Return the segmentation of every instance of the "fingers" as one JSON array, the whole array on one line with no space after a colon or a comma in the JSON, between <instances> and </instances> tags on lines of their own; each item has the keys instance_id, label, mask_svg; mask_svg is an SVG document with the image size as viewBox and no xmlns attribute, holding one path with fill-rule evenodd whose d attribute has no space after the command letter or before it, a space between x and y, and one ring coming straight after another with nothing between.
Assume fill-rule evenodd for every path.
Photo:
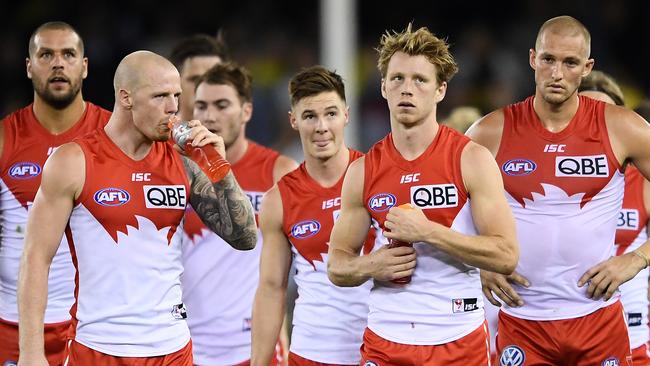
<instances>
[{"instance_id":1,"label":"fingers","mask_svg":"<svg viewBox=\"0 0 650 366\"><path fill-rule=\"evenodd\" d=\"M515 283L525 287L529 287L530 285L529 281L523 276L517 272L513 272L509 277L508 275L508 280Z\"/></svg>"},{"instance_id":2,"label":"fingers","mask_svg":"<svg viewBox=\"0 0 650 366\"><path fill-rule=\"evenodd\" d=\"M491 290L486 286L482 286L482 290L485 298L493 305L499 307L503 306L502 305L500 302L495 299Z\"/></svg>"},{"instance_id":3,"label":"fingers","mask_svg":"<svg viewBox=\"0 0 650 366\"><path fill-rule=\"evenodd\" d=\"M523 306L524 302L515 290L506 282L498 284L500 285L495 288L493 286L492 290L498 297L512 307L516 307Z\"/></svg>"},{"instance_id":4,"label":"fingers","mask_svg":"<svg viewBox=\"0 0 650 366\"><path fill-rule=\"evenodd\" d=\"M607 278L602 271L594 276L589 283L587 290L587 297L593 299L597 299L601 296L603 292L605 292L610 282Z\"/></svg>"},{"instance_id":5,"label":"fingers","mask_svg":"<svg viewBox=\"0 0 650 366\"><path fill-rule=\"evenodd\" d=\"M582 287L595 275L600 272L600 264L599 264L595 266L586 271L579 280L577 284L578 287Z\"/></svg>"}]
</instances>

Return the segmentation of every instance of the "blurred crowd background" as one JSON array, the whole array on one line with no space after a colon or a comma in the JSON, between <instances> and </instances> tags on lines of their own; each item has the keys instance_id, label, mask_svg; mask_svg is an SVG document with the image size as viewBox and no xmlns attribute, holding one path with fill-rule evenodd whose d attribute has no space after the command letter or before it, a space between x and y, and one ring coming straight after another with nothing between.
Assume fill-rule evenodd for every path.
<instances>
[{"instance_id":1,"label":"blurred crowd background","mask_svg":"<svg viewBox=\"0 0 650 366\"><path fill-rule=\"evenodd\" d=\"M123 56L138 49L148 49L167 56L177 40L194 33L215 34L222 29L233 59L249 68L254 76L254 115L247 129L247 135L258 142L295 155L298 136L289 129L287 85L288 78L302 67L323 62L320 53L321 5L318 0L225 0L164 2L151 0L125 1L66 1L27 0L20 2L3 2L1 8L4 16L0 38L4 52L0 53L1 79L5 91L0 99L0 112L2 116L30 102L32 98L31 83L25 75L25 60L29 36L36 27L45 21L62 20L76 27L84 39L89 60L89 76L84 83L84 98L111 110L113 105L112 79L115 68ZM347 78L354 78L357 86L354 124L358 126L358 141L351 141L352 146L364 150L385 135L389 129L386 103L380 95L380 76L377 70L375 48L383 32L388 29L402 30L411 20L416 27L425 26L448 41L461 69L451 81L446 98L439 106L438 120L447 121L453 108L471 105L478 110L465 110L460 113L485 113L534 93L533 72L528 65L528 50L533 46L537 30L543 21L561 14L572 15L584 23L592 34L592 56L596 61L596 67L612 75L622 85L629 108L637 108L650 93L650 72L647 63L650 58L650 1L592 0L555 1L539 0L503 1L446 1L320 0L325 1L349 1L354 3L357 47L352 59L354 72Z\"/></svg>"}]
</instances>

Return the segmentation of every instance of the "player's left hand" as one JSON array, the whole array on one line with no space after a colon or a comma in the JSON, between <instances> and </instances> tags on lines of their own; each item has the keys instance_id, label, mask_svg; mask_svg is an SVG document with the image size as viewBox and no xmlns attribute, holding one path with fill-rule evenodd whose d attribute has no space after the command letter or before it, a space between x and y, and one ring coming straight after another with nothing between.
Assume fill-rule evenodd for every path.
<instances>
[{"instance_id":1,"label":"player's left hand","mask_svg":"<svg viewBox=\"0 0 650 366\"><path fill-rule=\"evenodd\" d=\"M225 158L225 144L222 137L208 130L207 127L203 126L199 120L192 120L187 123L190 128L190 139L192 142L192 146L201 147L206 145L211 144L215 147L221 156Z\"/></svg>"},{"instance_id":2,"label":"player's left hand","mask_svg":"<svg viewBox=\"0 0 650 366\"><path fill-rule=\"evenodd\" d=\"M580 278L577 285L581 287L588 283L587 294L588 297L596 301L602 297L605 301L611 298L620 285L628 281L638 274L645 266L644 260L631 252L620 256L615 256L592 267Z\"/></svg>"},{"instance_id":3,"label":"player's left hand","mask_svg":"<svg viewBox=\"0 0 650 366\"><path fill-rule=\"evenodd\" d=\"M441 225L430 221L420 209L411 205L410 207L392 207L387 214L384 226L387 230L383 233L386 238L393 239L397 239L402 241L411 243L424 241L431 236L431 232L437 229L437 226L444 227Z\"/></svg>"}]
</instances>

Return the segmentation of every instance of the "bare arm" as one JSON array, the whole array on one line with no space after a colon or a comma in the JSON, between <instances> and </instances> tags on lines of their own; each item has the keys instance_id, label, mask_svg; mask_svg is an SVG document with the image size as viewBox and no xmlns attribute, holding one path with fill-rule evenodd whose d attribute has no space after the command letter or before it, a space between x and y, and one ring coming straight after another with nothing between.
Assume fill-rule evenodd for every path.
<instances>
[{"instance_id":1,"label":"bare arm","mask_svg":"<svg viewBox=\"0 0 650 366\"><path fill-rule=\"evenodd\" d=\"M51 263L59 245L73 207L75 197L80 193L85 177L85 165L83 153L77 144L66 144L61 147L49 158L43 170L41 186L35 197L34 203L29 213L25 239L24 251L22 256L19 276L18 301L20 322L19 326L20 338L20 365L47 365L44 356L43 322L47 298L48 276Z\"/></svg>"},{"instance_id":2,"label":"bare arm","mask_svg":"<svg viewBox=\"0 0 650 366\"><path fill-rule=\"evenodd\" d=\"M249 250L254 248L257 240L257 230L253 210L249 200L239 186L231 171L220 181L213 183L208 178L190 158L182 157L190 183L190 203L205 225L236 249L241 250Z\"/></svg>"},{"instance_id":3,"label":"bare arm","mask_svg":"<svg viewBox=\"0 0 650 366\"><path fill-rule=\"evenodd\" d=\"M406 209L394 207L390 210L384 226L391 231L385 233L385 237L398 239L408 242L426 242L465 263L479 268L504 274L511 274L516 266L519 254L516 240L514 219L503 192L503 184L497 165L487 149L470 141L463 151L461 158L461 170L471 201L472 216L479 235L466 235L429 220L420 209Z\"/></svg>"},{"instance_id":4,"label":"bare arm","mask_svg":"<svg viewBox=\"0 0 650 366\"><path fill-rule=\"evenodd\" d=\"M283 217L283 208L280 194L277 185L265 194L259 215L260 225L263 238L263 245L260 263L260 278L254 302L252 320L252 346L251 365L267 366L271 361L285 315L286 291L289 271L291 264L292 256L289 243L282 229Z\"/></svg>"},{"instance_id":5,"label":"bare arm","mask_svg":"<svg viewBox=\"0 0 650 366\"><path fill-rule=\"evenodd\" d=\"M360 158L351 164L345 176L341 196L341 211L332 231L328 255L328 277L336 286L359 286L371 278L383 281L387 281L411 275L415 267L416 259L414 248L398 247L389 249L385 246L378 250L364 256L359 255L371 223L371 219L362 202L363 184L359 183L364 181L364 158Z\"/></svg>"},{"instance_id":6,"label":"bare arm","mask_svg":"<svg viewBox=\"0 0 650 366\"><path fill-rule=\"evenodd\" d=\"M487 148L495 158L499 149L504 125L504 115L502 110L496 110L485 116L476 122L467 130L466 135L469 137L475 142Z\"/></svg>"}]
</instances>

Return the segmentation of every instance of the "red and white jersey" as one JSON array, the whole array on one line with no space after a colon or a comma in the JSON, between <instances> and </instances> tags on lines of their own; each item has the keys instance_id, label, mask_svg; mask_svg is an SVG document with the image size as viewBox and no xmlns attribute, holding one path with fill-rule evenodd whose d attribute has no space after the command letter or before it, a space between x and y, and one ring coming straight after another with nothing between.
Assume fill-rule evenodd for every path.
<instances>
[{"instance_id":1,"label":"red and white jersey","mask_svg":"<svg viewBox=\"0 0 650 366\"><path fill-rule=\"evenodd\" d=\"M31 206L41 182L41 172L47 157L59 146L87 133L105 125L110 117L110 112L86 101L85 110L79 121L62 134L52 134L41 125L34 114L32 104L9 115L2 121L4 129L4 144L0 161L0 221L1 225L0 236L0 319L18 323L17 292L17 280L19 272L19 264L23 249L28 210ZM48 295L44 323L57 323L71 319L69 312L74 300L74 271L67 243L64 238L52 261L48 281Z\"/></svg>"},{"instance_id":2,"label":"red and white jersey","mask_svg":"<svg viewBox=\"0 0 650 366\"><path fill-rule=\"evenodd\" d=\"M526 305L515 308L506 306L502 308L507 314L528 320L549 320L575 318L589 314L618 300L618 295L607 301L587 298L587 285L580 289L576 283L589 268L609 258L612 253L617 219L624 192L624 175L610 145L604 114L605 103L580 95L578 110L566 128L558 133L550 132L543 127L533 107L534 96L504 108L504 124L502 138L496 160L502 172L507 198L516 219L520 256L516 270L530 281L530 288L516 287Z\"/></svg>"},{"instance_id":3,"label":"red and white jersey","mask_svg":"<svg viewBox=\"0 0 650 366\"><path fill-rule=\"evenodd\" d=\"M622 208L618 214L616 237L616 256L631 252L637 249L648 240L647 229L648 216L644 201L644 194L643 190L645 179L634 166L628 166L625 176L625 191ZM631 280L620 286L621 298L627 318L631 349L637 348L650 341L650 333L648 329L648 277L650 273L650 269L646 268L641 271Z\"/></svg>"},{"instance_id":4,"label":"red and white jersey","mask_svg":"<svg viewBox=\"0 0 650 366\"><path fill-rule=\"evenodd\" d=\"M152 145L151 150L142 160L134 161L112 142L102 128L94 133L74 141L81 146L85 157L86 178L82 191L74 206L65 233L76 269L75 303L71 311L73 317L72 336L74 340L94 350L114 356L131 357L149 357L169 354L179 350L188 343L190 336L181 294L180 277L183 270L181 254L182 220L189 197L189 184L181 157L173 148L171 143L157 142Z\"/></svg>"},{"instance_id":5,"label":"red and white jersey","mask_svg":"<svg viewBox=\"0 0 650 366\"><path fill-rule=\"evenodd\" d=\"M185 270L181 278L184 302L188 310L188 323L192 337L194 360L194 365L234 365L250 359L251 349L251 316L255 292L257 288L259 275L259 264L262 247L261 236L258 231L258 241L254 249L249 251L237 251L205 226L191 208L186 212L184 228L183 261ZM260 207L263 194L274 185L273 170L279 153L248 140L248 147L243 157L231 167L238 182L252 203L256 218Z\"/></svg>"},{"instance_id":6,"label":"red and white jersey","mask_svg":"<svg viewBox=\"0 0 650 366\"><path fill-rule=\"evenodd\" d=\"M369 329L381 337L393 342L414 345L434 345L448 343L469 334L480 326L484 321L483 303L478 269L463 263L427 243L412 243L417 253L417 263L411 282L405 285L375 282L370 297ZM363 201L369 214L383 227L388 210L394 206L409 203L421 209L428 219L464 234L476 235L468 194L462 178L460 163L462 151L470 140L447 126L441 124L433 141L421 155L412 161L405 160L395 147L391 134L373 146L366 156Z\"/></svg>"},{"instance_id":7,"label":"red and white jersey","mask_svg":"<svg viewBox=\"0 0 650 366\"><path fill-rule=\"evenodd\" d=\"M297 169L287 174L278 182L283 208L283 230L291 245L296 272L294 276L298 291L293 316L293 328L290 349L292 353L315 362L330 364L358 364L360 360L360 347L368 313L368 299L371 283L368 282L358 287L338 287L332 284L328 278L327 271L328 250L331 231L340 211L340 199L343 177L332 187L323 187L309 175L304 162ZM361 254L367 254L374 249L377 233L375 229L370 228ZM348 165L360 157L363 153L350 149Z\"/></svg>"}]
</instances>

